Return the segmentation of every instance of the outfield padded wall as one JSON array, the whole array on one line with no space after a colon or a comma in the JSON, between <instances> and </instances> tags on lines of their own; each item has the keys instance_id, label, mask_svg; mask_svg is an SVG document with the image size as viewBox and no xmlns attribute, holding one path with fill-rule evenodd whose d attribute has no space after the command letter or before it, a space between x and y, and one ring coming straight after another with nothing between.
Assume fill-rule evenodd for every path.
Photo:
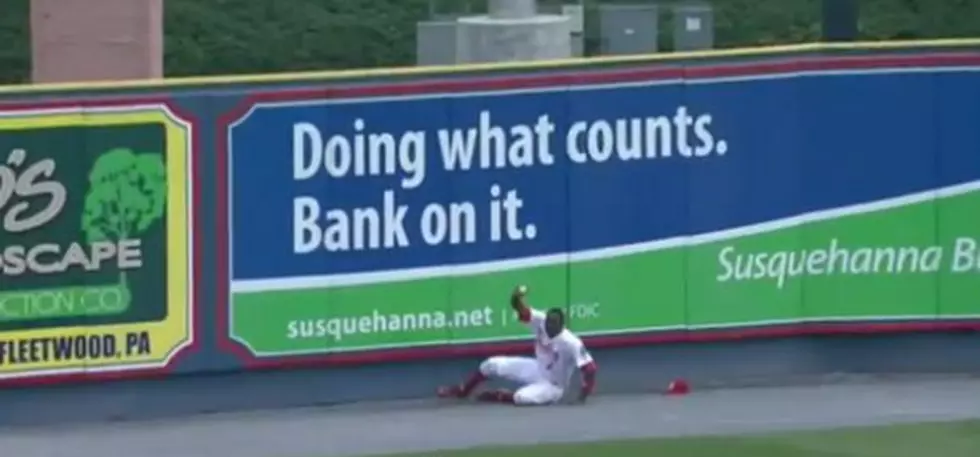
<instances>
[{"instance_id":1,"label":"outfield padded wall","mask_svg":"<svg viewBox=\"0 0 980 457\"><path fill-rule=\"evenodd\" d=\"M507 310L506 295L515 284L528 284L533 305L566 307L573 328L594 348L757 337L968 330L978 328L979 306L971 299L980 287L980 210L980 136L973 124L980 116L980 53L971 41L868 48L814 44L794 48L526 65L179 81L171 85L62 86L0 91L0 141L6 164L0 206L7 220L23 219L17 204L45 206L44 193L63 188L62 212L34 228L5 225L0 379L11 384L61 383L145 376L241 371L263 368L369 366L388 362L466 357L526 349L525 331Z\"/></svg>"}]
</instances>

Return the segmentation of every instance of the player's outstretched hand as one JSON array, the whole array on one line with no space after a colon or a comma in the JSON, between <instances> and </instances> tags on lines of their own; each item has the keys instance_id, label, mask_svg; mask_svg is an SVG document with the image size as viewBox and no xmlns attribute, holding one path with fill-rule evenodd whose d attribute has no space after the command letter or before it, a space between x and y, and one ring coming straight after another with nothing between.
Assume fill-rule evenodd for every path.
<instances>
[{"instance_id":1,"label":"player's outstretched hand","mask_svg":"<svg viewBox=\"0 0 980 457\"><path fill-rule=\"evenodd\" d=\"M524 297L527 293L527 287L523 285L515 287L511 295L511 305L515 307L523 305L523 301Z\"/></svg>"}]
</instances>

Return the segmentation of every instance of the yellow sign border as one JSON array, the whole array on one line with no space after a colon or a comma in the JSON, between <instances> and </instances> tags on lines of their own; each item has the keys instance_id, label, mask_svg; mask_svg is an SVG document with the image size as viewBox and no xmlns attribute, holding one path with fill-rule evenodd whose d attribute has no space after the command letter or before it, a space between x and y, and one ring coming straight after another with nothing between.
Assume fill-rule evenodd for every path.
<instances>
[{"instance_id":1,"label":"yellow sign border","mask_svg":"<svg viewBox=\"0 0 980 457\"><path fill-rule=\"evenodd\" d=\"M678 60L747 57L757 57L806 52L837 51L876 51L945 48L957 48L980 47L980 38L961 39L907 40L818 43L748 47L699 51L562 59L543 61L427 66L413 66L352 70L289 72L258 74L166 78L137 80L7 85L0 85L0 94L27 94L58 91L74 91L116 89L169 89L191 86L241 84L286 83L313 80L325 81L356 78L456 75L492 71L528 71L616 64L664 63Z\"/></svg>"},{"instance_id":2,"label":"yellow sign border","mask_svg":"<svg viewBox=\"0 0 980 457\"><path fill-rule=\"evenodd\" d=\"M16 110L0 112L0 131L68 127L95 127L158 123L164 124L166 141L167 210L167 271L167 318L160 322L50 328L0 332L3 340L17 340L97 333L117 335L118 344L124 345L126 333L144 331L151 333L151 354L129 359L108 359L65 363L45 362L0 366L0 380L5 379L116 371L131 371L165 367L179 353L195 343L193 258L193 175L191 171L193 144L192 124L176 115L169 107L162 103L119 106L78 106Z\"/></svg>"}]
</instances>

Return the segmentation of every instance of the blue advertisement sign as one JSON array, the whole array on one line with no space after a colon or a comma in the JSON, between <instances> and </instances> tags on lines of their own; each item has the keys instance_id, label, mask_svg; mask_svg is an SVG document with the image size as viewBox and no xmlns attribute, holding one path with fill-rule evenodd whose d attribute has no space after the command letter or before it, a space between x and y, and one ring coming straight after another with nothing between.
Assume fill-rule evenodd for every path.
<instances>
[{"instance_id":1,"label":"blue advertisement sign","mask_svg":"<svg viewBox=\"0 0 980 457\"><path fill-rule=\"evenodd\" d=\"M976 96L977 76L972 69L887 69L788 71L772 74L649 80L625 75L622 82L549 86L517 90L504 89L388 96L260 102L229 128L233 280L382 271L552 255L709 232L822 209L930 189L980 177L979 140L962 120L980 118ZM941 144L951 150L935 155L922 152L935 148L935 118L959 139Z\"/></svg>"}]
</instances>

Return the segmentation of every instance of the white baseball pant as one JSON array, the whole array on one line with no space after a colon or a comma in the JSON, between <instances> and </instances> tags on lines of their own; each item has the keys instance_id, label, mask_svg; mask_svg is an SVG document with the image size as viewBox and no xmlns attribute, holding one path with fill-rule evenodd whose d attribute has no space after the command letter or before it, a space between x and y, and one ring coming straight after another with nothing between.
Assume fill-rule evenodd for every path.
<instances>
[{"instance_id":1,"label":"white baseball pant","mask_svg":"<svg viewBox=\"0 0 980 457\"><path fill-rule=\"evenodd\" d=\"M496 377L506 379L521 385L514 393L514 402L518 405L544 405L559 401L563 394L563 389L549 381L546 374L539 365L536 359L524 357L496 356L489 358L482 362L479 368L481 373L488 377Z\"/></svg>"}]
</instances>

